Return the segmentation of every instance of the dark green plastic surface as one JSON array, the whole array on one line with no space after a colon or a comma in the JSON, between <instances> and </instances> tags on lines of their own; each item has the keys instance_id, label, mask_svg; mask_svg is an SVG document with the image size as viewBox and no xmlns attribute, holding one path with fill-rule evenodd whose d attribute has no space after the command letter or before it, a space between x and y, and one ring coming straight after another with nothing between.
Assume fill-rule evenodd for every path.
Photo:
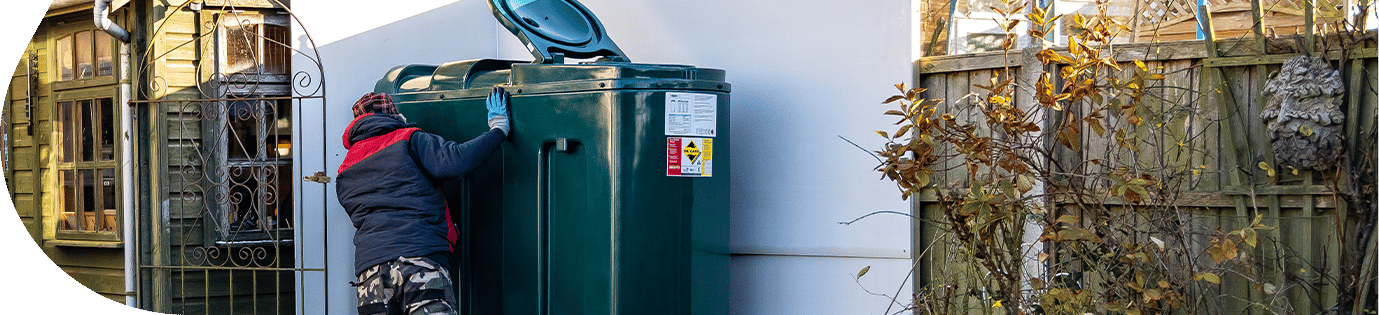
<instances>
[{"instance_id":1,"label":"dark green plastic surface","mask_svg":"<svg viewBox=\"0 0 1379 315\"><path fill-rule=\"evenodd\" d=\"M683 66L612 63L569 65L531 64L492 60L471 60L436 66L399 66L377 83L376 91L392 93L400 111L422 129L456 141L466 141L487 130L484 100L493 85L504 85L512 94L512 133L500 150L467 179L445 184L453 214L463 233L456 253L462 304L469 314L727 314L729 186L731 151L729 85L724 82L724 71ZM670 177L666 175L665 94L671 92L717 94L717 137L713 137L714 173L708 178Z\"/></svg>"},{"instance_id":2,"label":"dark green plastic surface","mask_svg":"<svg viewBox=\"0 0 1379 315\"><path fill-rule=\"evenodd\" d=\"M533 55L535 59L534 63L559 63L565 56L584 59L601 57L609 61L631 62L626 56L608 36L601 23L589 10L577 1L571 0L489 0L489 5L496 19L518 38Z\"/></svg>"}]
</instances>

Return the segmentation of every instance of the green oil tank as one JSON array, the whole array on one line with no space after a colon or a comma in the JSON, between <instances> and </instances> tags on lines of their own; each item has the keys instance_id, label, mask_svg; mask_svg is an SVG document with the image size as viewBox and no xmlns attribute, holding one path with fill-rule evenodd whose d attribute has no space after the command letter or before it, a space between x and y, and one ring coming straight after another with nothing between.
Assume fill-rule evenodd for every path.
<instances>
[{"instance_id":1,"label":"green oil tank","mask_svg":"<svg viewBox=\"0 0 1379 315\"><path fill-rule=\"evenodd\" d=\"M487 130L484 99L494 85L511 91L511 133L501 150L465 179L444 184L461 237L453 260L463 314L727 314L728 280L730 141L730 88L723 70L687 66L632 63L609 38L599 20L583 6L574 0L489 0L495 16L528 47L536 61L470 60L434 65L406 65L393 68L377 84L374 91L390 93L402 113L420 128L455 141L467 141ZM565 64L565 58L590 60Z\"/></svg>"}]
</instances>

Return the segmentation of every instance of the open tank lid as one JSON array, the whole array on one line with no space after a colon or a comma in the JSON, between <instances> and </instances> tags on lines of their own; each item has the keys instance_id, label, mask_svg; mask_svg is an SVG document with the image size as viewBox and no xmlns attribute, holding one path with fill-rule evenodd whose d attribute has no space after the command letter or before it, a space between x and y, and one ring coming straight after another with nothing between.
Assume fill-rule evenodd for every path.
<instances>
[{"instance_id":1,"label":"open tank lid","mask_svg":"<svg viewBox=\"0 0 1379 315\"><path fill-rule=\"evenodd\" d=\"M506 28L520 39L535 58L534 63L561 63L564 56L583 59L603 57L610 61L630 62L630 61L605 32L604 27L588 9L575 0L489 0L489 5L495 16Z\"/></svg>"}]
</instances>

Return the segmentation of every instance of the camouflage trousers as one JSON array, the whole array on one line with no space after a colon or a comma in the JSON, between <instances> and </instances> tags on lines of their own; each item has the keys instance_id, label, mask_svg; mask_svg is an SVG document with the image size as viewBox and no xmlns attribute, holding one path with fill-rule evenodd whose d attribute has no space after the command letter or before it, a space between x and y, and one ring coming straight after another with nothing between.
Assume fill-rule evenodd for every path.
<instances>
[{"instance_id":1,"label":"camouflage trousers","mask_svg":"<svg viewBox=\"0 0 1379 315\"><path fill-rule=\"evenodd\" d=\"M386 262L369 268L358 275L358 281L350 284L357 286L358 302L358 313L362 315L371 314L456 314L453 286L448 272L433 260L423 257L400 257L395 260Z\"/></svg>"}]
</instances>

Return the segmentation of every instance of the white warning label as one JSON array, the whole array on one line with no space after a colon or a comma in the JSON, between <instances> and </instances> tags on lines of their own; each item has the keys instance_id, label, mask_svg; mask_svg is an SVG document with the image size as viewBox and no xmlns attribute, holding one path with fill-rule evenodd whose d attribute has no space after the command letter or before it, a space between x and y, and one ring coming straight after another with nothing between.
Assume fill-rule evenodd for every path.
<instances>
[{"instance_id":1,"label":"white warning label","mask_svg":"<svg viewBox=\"0 0 1379 315\"><path fill-rule=\"evenodd\" d=\"M716 137L717 95L711 94L667 92L665 98L666 102L665 115L665 134L669 136L673 135L705 137Z\"/></svg>"},{"instance_id":2,"label":"white warning label","mask_svg":"<svg viewBox=\"0 0 1379 315\"><path fill-rule=\"evenodd\" d=\"M667 176L692 177L711 177L713 164L713 138L691 138L667 137Z\"/></svg>"}]
</instances>

